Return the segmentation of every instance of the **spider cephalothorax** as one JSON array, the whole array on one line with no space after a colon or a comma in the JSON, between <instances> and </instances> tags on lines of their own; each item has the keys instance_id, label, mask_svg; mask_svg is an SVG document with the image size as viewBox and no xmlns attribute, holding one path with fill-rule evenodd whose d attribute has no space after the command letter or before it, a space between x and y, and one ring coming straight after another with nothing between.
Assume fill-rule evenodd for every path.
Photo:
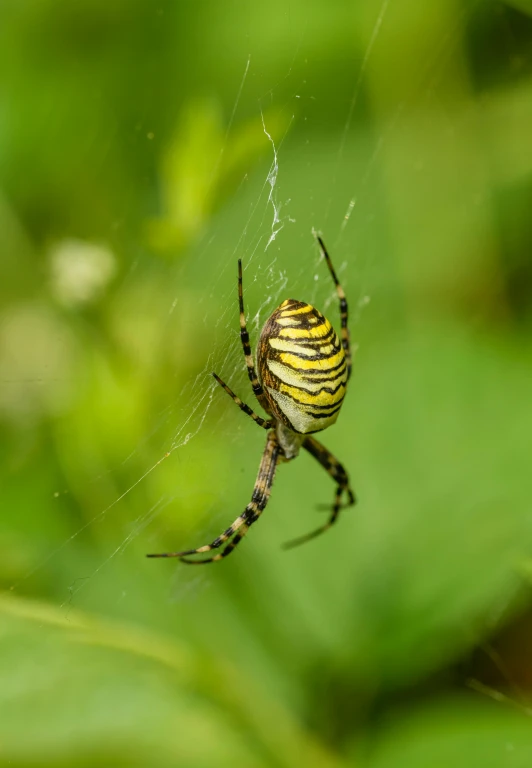
<instances>
[{"instance_id":1,"label":"spider cephalothorax","mask_svg":"<svg viewBox=\"0 0 532 768\"><path fill-rule=\"evenodd\" d=\"M266 419L259 416L248 406L214 373L214 377L241 409L269 432L251 501L241 515L209 545L181 552L147 555L151 557L177 557L189 564L200 564L218 560L230 554L262 512L267 504L278 463L295 458L301 446L315 457L336 482L337 486L329 520L318 529L288 544L292 546L313 538L331 526L336 520L342 505L342 494L347 493L347 505L355 504L355 497L349 485L348 475L340 463L310 434L323 430L335 422L342 404L351 370L351 357L347 303L322 240L318 237L318 242L336 286L340 303L341 325L341 341L328 320L310 304L291 299L285 300L268 318L261 333L257 354L257 374L251 351L244 313L241 260L237 263L241 337L248 373L255 396L270 418ZM190 560L187 556L207 553L227 543L220 553L206 559Z\"/></svg>"}]
</instances>

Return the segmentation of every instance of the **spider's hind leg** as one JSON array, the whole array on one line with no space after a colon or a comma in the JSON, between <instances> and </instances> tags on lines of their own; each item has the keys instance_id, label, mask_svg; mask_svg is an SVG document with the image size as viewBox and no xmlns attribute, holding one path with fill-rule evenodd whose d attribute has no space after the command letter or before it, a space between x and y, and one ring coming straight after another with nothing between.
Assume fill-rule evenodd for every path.
<instances>
[{"instance_id":1,"label":"spider's hind leg","mask_svg":"<svg viewBox=\"0 0 532 768\"><path fill-rule=\"evenodd\" d=\"M291 548L304 543L314 538L327 530L335 523L342 508L356 504L356 497L349 484L349 479L346 471L340 462L323 446L316 440L310 436L305 438L302 446L315 457L337 484L334 501L328 521L323 525L311 532L303 536L290 541L284 544L284 548ZM345 492L348 501L342 504L342 497Z\"/></svg>"},{"instance_id":2,"label":"spider's hind leg","mask_svg":"<svg viewBox=\"0 0 532 768\"><path fill-rule=\"evenodd\" d=\"M153 558L157 557L178 558L183 562L189 564L203 564L220 560L230 554L246 534L249 528L260 516L267 504L274 478L276 468L280 458L280 448L274 431L270 431L259 469L251 500L242 514L221 534L210 544L195 549L178 552L146 555ZM221 552L206 559L189 559L189 556L207 553L217 548L228 542Z\"/></svg>"}]
</instances>

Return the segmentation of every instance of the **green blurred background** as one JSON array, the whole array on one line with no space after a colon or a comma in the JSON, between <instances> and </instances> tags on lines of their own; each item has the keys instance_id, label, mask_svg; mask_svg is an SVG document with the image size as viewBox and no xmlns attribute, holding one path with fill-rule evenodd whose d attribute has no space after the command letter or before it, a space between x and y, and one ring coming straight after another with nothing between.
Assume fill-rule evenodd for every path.
<instances>
[{"instance_id":1,"label":"green blurred background","mask_svg":"<svg viewBox=\"0 0 532 768\"><path fill-rule=\"evenodd\" d=\"M532 415L532 3L452 0L237 2L158 0L3 0L0 6L0 547L0 765L22 766L367 766L371 767L532 766L531 453ZM295 551L281 552L281 543L318 525L334 492L330 479L307 454L279 470L269 508L229 560L201 569L144 558L147 552L183 549L209 542L241 512L250 497L265 437L211 382L213 368L253 405L239 344L235 260L244 259L246 297L252 341L269 313L287 296L314 302L339 324L333 287L311 235L321 230L348 294L356 353L353 379L339 421L321 439L347 467L360 500L327 535Z\"/></svg>"}]
</instances>

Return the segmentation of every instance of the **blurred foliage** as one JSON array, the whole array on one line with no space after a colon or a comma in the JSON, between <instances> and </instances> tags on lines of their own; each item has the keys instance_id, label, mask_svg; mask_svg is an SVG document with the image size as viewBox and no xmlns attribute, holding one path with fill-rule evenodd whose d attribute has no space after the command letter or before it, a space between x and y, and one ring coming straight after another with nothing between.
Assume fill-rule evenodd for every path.
<instances>
[{"instance_id":1,"label":"blurred foliage","mask_svg":"<svg viewBox=\"0 0 532 768\"><path fill-rule=\"evenodd\" d=\"M236 128L233 134L229 134L230 126L224 130L221 112L212 104L192 105L187 111L180 127L164 155L160 172L162 216L148 223L148 243L156 251L175 255L199 233L214 211L217 200L226 199L233 187L246 174L246 169L258 154L268 148L268 139L262 128L260 116ZM288 129L282 118L268 113L266 120L274 135L281 135Z\"/></svg>"},{"instance_id":2,"label":"blurred foliage","mask_svg":"<svg viewBox=\"0 0 532 768\"><path fill-rule=\"evenodd\" d=\"M532 16L530 3L452 0L344 3L260 4L39 0L7 2L0 5L0 586L0 766L224 766L529 766L532 758L530 626L532 370ZM211 382L213 367L245 400L251 397L239 347L235 259L244 259L246 300L253 341L269 312L289 294L314 302L338 322L332 288L309 233L321 229L350 299L352 333L358 349L350 392L337 425L322 440L347 467L360 500L325 537L287 554L278 544L315 526L316 504L332 497L330 479L305 455L279 471L269 508L241 547L224 563L200 569L145 559L144 554L210 542L241 511L250 496L264 438Z\"/></svg>"}]
</instances>

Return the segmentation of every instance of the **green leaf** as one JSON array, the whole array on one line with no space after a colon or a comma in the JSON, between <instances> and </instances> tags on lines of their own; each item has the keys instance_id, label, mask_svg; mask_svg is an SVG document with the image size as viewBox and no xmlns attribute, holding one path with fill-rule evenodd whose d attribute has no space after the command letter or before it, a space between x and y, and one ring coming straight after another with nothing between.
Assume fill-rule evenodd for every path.
<instances>
[{"instance_id":1,"label":"green leaf","mask_svg":"<svg viewBox=\"0 0 532 768\"><path fill-rule=\"evenodd\" d=\"M485 768L528 768L532 763L531 720L522 713L513 712L510 708L477 702L464 698L440 701L427 708L414 710L405 716L398 715L381 730L379 741L372 756L366 764L370 768L449 768L471 768L476 765Z\"/></svg>"},{"instance_id":2,"label":"green leaf","mask_svg":"<svg viewBox=\"0 0 532 768\"><path fill-rule=\"evenodd\" d=\"M126 626L109 624L71 611L64 615L46 606L6 597L0 599L0 765L61 765L206 766L296 766L301 755L306 765L337 765L291 719L277 704L265 700L249 680L245 682L236 670L222 662L197 654L177 643Z\"/></svg>"},{"instance_id":3,"label":"green leaf","mask_svg":"<svg viewBox=\"0 0 532 768\"><path fill-rule=\"evenodd\" d=\"M529 15L532 15L532 0L506 0L506 4L511 6Z\"/></svg>"}]
</instances>

